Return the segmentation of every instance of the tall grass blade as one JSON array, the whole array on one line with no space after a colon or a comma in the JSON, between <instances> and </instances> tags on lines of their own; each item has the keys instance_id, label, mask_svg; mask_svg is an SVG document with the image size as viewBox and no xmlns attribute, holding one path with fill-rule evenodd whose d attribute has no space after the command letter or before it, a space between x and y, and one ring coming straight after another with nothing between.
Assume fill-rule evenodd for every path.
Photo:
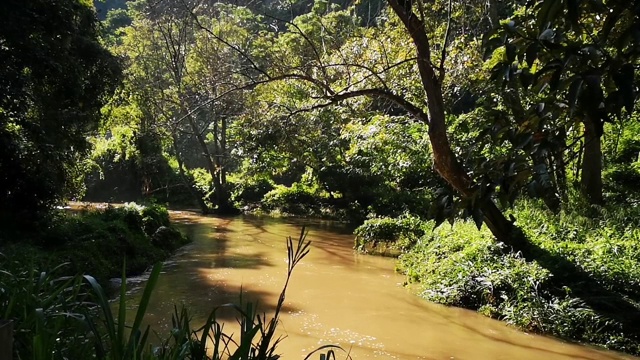
<instances>
[{"instance_id":1,"label":"tall grass blade","mask_svg":"<svg viewBox=\"0 0 640 360\"><path fill-rule=\"evenodd\" d=\"M129 340L129 344L131 344L135 336L139 336L139 329L142 322L151 298L152 293L157 284L158 280L162 267L162 263L158 263L154 265L146 285L136 313L136 316L132 327L130 336Z\"/></svg>"},{"instance_id":2,"label":"tall grass blade","mask_svg":"<svg viewBox=\"0 0 640 360\"><path fill-rule=\"evenodd\" d=\"M100 285L91 275L84 275L84 279L86 279L89 284L96 299L98 305L104 317L105 327L110 344L117 344L117 340L116 327L112 312L107 298L102 287ZM91 322L91 328L99 342L100 334L95 324L95 323ZM111 352L116 351L116 354L112 353L112 358L118 358L118 353L121 345L119 346L111 346ZM106 356L106 352L102 345L98 345L104 351L102 355Z\"/></svg>"}]
</instances>

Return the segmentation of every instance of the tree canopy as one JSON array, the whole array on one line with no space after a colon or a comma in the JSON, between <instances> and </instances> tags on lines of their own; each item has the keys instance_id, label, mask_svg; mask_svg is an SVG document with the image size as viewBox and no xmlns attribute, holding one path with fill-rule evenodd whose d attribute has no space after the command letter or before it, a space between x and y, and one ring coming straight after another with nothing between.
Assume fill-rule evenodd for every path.
<instances>
[{"instance_id":1,"label":"tree canopy","mask_svg":"<svg viewBox=\"0 0 640 360\"><path fill-rule=\"evenodd\" d=\"M0 156L0 181L3 185L0 194L0 217L5 221L30 218L33 213L52 205L77 186L77 168L82 161L79 157L89 149L86 137L89 130L98 128L101 108L118 82L119 66L115 58L99 42L99 26L91 2L72 0L51 2L44 1L3 1L0 10L5 18L0 27L0 86L2 93L0 100L0 145L3 150Z\"/></svg>"}]
</instances>

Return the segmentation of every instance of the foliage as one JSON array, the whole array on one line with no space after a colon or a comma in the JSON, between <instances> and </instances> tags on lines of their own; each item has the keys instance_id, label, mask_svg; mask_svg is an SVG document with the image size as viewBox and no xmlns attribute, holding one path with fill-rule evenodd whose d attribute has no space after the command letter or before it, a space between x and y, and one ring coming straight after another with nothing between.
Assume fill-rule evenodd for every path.
<instances>
[{"instance_id":1,"label":"foliage","mask_svg":"<svg viewBox=\"0 0 640 360\"><path fill-rule=\"evenodd\" d=\"M560 337L598 344L609 348L637 354L640 350L634 333L626 332L617 320L593 309L586 303L599 295L615 307L613 300L586 288L587 284L578 278L570 278L561 274L568 273L564 261L576 264L609 291L636 299L640 294L640 287L638 282L640 255L636 246L638 239L637 209L591 208L596 220L582 214L585 204L575 204L575 208L562 213L557 217L542 209L541 204L529 201L519 202L514 210L519 225L534 244L545 250L547 255L539 255L537 261L528 261L501 243L496 243L486 229L479 232L472 222L456 221L453 226L443 225L418 240L415 247L400 257L398 267L413 282L420 282L423 298L440 303L474 309L486 315L501 319L528 331L549 333Z\"/></svg>"},{"instance_id":2,"label":"foliage","mask_svg":"<svg viewBox=\"0 0 640 360\"><path fill-rule=\"evenodd\" d=\"M633 115L628 121L618 123L605 127L605 131L611 135L603 144L606 153L611 155L603 173L603 177L606 199L614 203L633 205L637 204L640 199L637 185L640 180L640 142L637 135L640 131L640 126L637 115Z\"/></svg>"},{"instance_id":3,"label":"foliage","mask_svg":"<svg viewBox=\"0 0 640 360\"><path fill-rule=\"evenodd\" d=\"M582 330L586 339L621 348L634 336L616 328L616 320L597 318L590 304L602 291L579 283L593 281L628 298L637 295L633 228L618 230L624 218L630 225L638 202L638 120L635 110L638 93L638 4L619 1L538 0L534 1L388 1L384 10L379 1L296 1L288 6L283 1L209 4L190 1L132 1L125 11L122 0L111 0L102 8L122 8L106 15L104 40L125 64L124 84L103 110L103 125L91 139L95 151L89 162L82 157L87 131L95 123L97 107L104 103L102 86L86 89L65 75L78 67L57 48L58 43L41 34L46 50L21 52L14 43L38 45L23 24L47 22L41 17L4 26L9 44L0 50L9 60L0 87L13 91L0 105L0 140L7 150L0 158L0 171L12 188L0 195L10 198L20 191L14 205L25 199L23 214L52 205L69 188L78 197L77 179L88 169L87 195L105 192L112 198L157 198L175 203L187 196L204 211L229 212L235 205L294 215L329 216L358 221L373 218L358 230L357 246L415 248L405 257L411 277L434 286L434 300L477 308L528 329L574 338ZM174 231L163 225L164 214L141 215L123 214L112 223L87 227L71 222L51 226L50 246L75 246L96 256L113 248L119 256L150 247L171 248ZM557 218L524 201L508 220L505 213L518 199L540 198ZM471 218L479 229L485 223L499 241L475 232L459 218ZM593 207L571 198L580 187L591 203L611 202L607 207ZM66 104L65 99L87 110L70 112L51 105ZM454 223L453 228L437 227L431 237L432 223L420 219ZM66 234L81 234L96 243L66 239ZM48 67L54 70L46 81L35 81ZM379 11L358 19L367 4ZM93 22L88 20L89 43L95 44ZM71 25L55 19L61 12L52 11L51 25ZM66 11L75 2L68 0L55 3ZM28 9L32 5L19 4L9 15ZM527 237L513 236L520 226ZM615 205L626 207L627 213L614 210ZM110 61L97 57L108 70ZM596 335L599 326L605 329L601 338ZM89 13L77 11L79 21ZM120 233L134 240L119 240ZM13 66L21 61L32 67ZM71 97L58 96L70 89Z\"/></svg>"},{"instance_id":4,"label":"foliage","mask_svg":"<svg viewBox=\"0 0 640 360\"><path fill-rule=\"evenodd\" d=\"M550 168L563 161L561 153L576 139L580 144L578 152L584 157L578 159L583 193L595 204L602 204L603 194L601 165L603 156L601 145L605 122L626 120L633 113L638 97L636 76L640 39L635 35L640 21L635 3L632 7L625 1L608 1L604 3L589 1L558 1L542 0L532 2L516 12L492 32L487 33L484 40L489 54L494 48L500 47L493 55L493 78L500 80L511 93L507 106L518 109L520 123L519 132L528 134L535 153L556 152L556 164L548 164Z\"/></svg>"},{"instance_id":5,"label":"foliage","mask_svg":"<svg viewBox=\"0 0 640 360\"><path fill-rule=\"evenodd\" d=\"M370 245L374 248L380 243L395 243L400 249L405 250L413 246L418 239L425 235L432 225L431 223L424 222L420 219L409 214L405 214L398 218L388 218L390 217L368 219L354 231L355 239L355 248L360 251L366 251Z\"/></svg>"},{"instance_id":6,"label":"foliage","mask_svg":"<svg viewBox=\"0 0 640 360\"><path fill-rule=\"evenodd\" d=\"M86 290L82 285L81 277L62 276L66 263L58 266L49 271L42 271L26 256L17 261L16 259L3 258L0 273L0 305L2 318L14 320L14 353L23 359L49 359L82 358L92 349L90 336L82 325L83 310L86 306Z\"/></svg>"},{"instance_id":7,"label":"foliage","mask_svg":"<svg viewBox=\"0 0 640 360\"><path fill-rule=\"evenodd\" d=\"M269 211L278 210L283 213L288 214L296 214L321 215L321 205L317 190L300 183L294 183L291 187L287 187L280 185L266 194L263 199L261 205L263 209Z\"/></svg>"},{"instance_id":8,"label":"foliage","mask_svg":"<svg viewBox=\"0 0 640 360\"><path fill-rule=\"evenodd\" d=\"M206 170L202 168L195 168L188 171L188 176L193 178L193 183L195 188L203 195L203 199L211 205L211 201L212 195L215 190L213 188L213 179L210 173Z\"/></svg>"},{"instance_id":9,"label":"foliage","mask_svg":"<svg viewBox=\"0 0 640 360\"><path fill-rule=\"evenodd\" d=\"M96 211L87 211L77 214L60 213L51 220L44 230L29 235L19 243L15 242L4 247L3 252L10 257L24 257L25 261L31 261L36 268L50 266L62 262L70 263L64 268L66 275L78 273L90 274L104 284L111 278L118 277L126 258L126 274L140 274L151 264L165 258L188 241L183 235L170 224L167 210L156 205L145 207L131 204L121 208L110 207Z\"/></svg>"},{"instance_id":10,"label":"foliage","mask_svg":"<svg viewBox=\"0 0 640 360\"><path fill-rule=\"evenodd\" d=\"M48 210L77 187L75 167L87 150L86 134L97 126L101 108L117 83L120 75L120 67L115 57L100 44L97 20L90 3L78 0L52 1L11 1L2 1L0 9L5 18L0 27L2 42L0 49L0 86L3 90L0 99L0 146L3 150L0 156L0 215L3 227L16 226L22 223L32 223L41 215L41 211Z\"/></svg>"},{"instance_id":11,"label":"foliage","mask_svg":"<svg viewBox=\"0 0 640 360\"><path fill-rule=\"evenodd\" d=\"M255 204L261 202L265 195L274 189L274 182L266 176L256 175L258 176L249 176L246 174L242 174L229 181L233 183L233 188L231 198L237 205L240 208L246 206L250 206Z\"/></svg>"}]
</instances>

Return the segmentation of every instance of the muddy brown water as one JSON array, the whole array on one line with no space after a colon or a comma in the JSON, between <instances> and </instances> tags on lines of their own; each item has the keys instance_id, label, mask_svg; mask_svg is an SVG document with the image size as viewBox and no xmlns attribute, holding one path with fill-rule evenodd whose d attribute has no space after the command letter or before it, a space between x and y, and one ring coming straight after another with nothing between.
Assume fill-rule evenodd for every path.
<instances>
[{"instance_id":1,"label":"muddy brown water","mask_svg":"<svg viewBox=\"0 0 640 360\"><path fill-rule=\"evenodd\" d=\"M321 345L334 344L347 349L353 359L628 359L633 357L560 341L552 338L528 334L468 310L446 307L424 301L402 286L404 278L394 272L394 259L356 254L352 249L353 237L349 231L330 224L318 222L308 224L308 239L312 241L310 253L295 270L288 290L278 334L287 336L277 348L283 359L301 359ZM297 237L302 223L266 218L250 217L228 218L203 217L189 212L172 212L172 217L194 241L166 263L153 296L146 321L158 332L166 334L174 304L184 304L190 309L194 324L202 324L214 306L238 301L241 289L245 300L257 301L261 310L272 313L286 276L286 236ZM235 332L233 315L222 313L227 331ZM142 282L133 288L130 302L133 306L141 293ZM338 353L338 359L344 359L346 355Z\"/></svg>"}]
</instances>

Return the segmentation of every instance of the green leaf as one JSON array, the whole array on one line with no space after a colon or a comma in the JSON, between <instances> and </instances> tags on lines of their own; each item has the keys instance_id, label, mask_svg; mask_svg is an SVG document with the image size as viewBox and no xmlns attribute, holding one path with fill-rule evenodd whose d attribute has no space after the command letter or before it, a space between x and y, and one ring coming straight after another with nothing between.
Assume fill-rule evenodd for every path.
<instances>
[{"instance_id":1,"label":"green leaf","mask_svg":"<svg viewBox=\"0 0 640 360\"><path fill-rule=\"evenodd\" d=\"M541 85L540 82L545 82L550 85L551 77L544 76L548 73L556 71L563 68L563 64L561 60L555 59L545 65L545 66L535 73L534 78L534 83L539 86Z\"/></svg>"},{"instance_id":2,"label":"green leaf","mask_svg":"<svg viewBox=\"0 0 640 360\"><path fill-rule=\"evenodd\" d=\"M483 223L484 217L483 213L480 208L479 206L474 206L472 213L472 217L479 231L481 228Z\"/></svg>"},{"instance_id":3,"label":"green leaf","mask_svg":"<svg viewBox=\"0 0 640 360\"><path fill-rule=\"evenodd\" d=\"M528 145L531 141L533 139L533 135L529 133L525 134L523 134L518 137L517 142L516 149L522 149Z\"/></svg>"},{"instance_id":4,"label":"green leaf","mask_svg":"<svg viewBox=\"0 0 640 360\"><path fill-rule=\"evenodd\" d=\"M483 46L484 47L483 58L484 61L488 60L492 56L496 49L497 49L504 44L503 40L499 37L493 37L488 40Z\"/></svg>"},{"instance_id":5,"label":"green leaf","mask_svg":"<svg viewBox=\"0 0 640 360\"><path fill-rule=\"evenodd\" d=\"M557 68L553 73L549 82L549 85L552 91L554 91L558 90L560 83L561 76L563 71L563 68Z\"/></svg>"},{"instance_id":6,"label":"green leaf","mask_svg":"<svg viewBox=\"0 0 640 360\"><path fill-rule=\"evenodd\" d=\"M521 72L519 78L522 85L525 89L529 88L533 82L534 77L530 72L528 68L524 68Z\"/></svg>"},{"instance_id":7,"label":"green leaf","mask_svg":"<svg viewBox=\"0 0 640 360\"><path fill-rule=\"evenodd\" d=\"M562 6L562 1L558 0L544 0L537 14L536 24L539 31L541 33L547 29L549 24L553 21L554 17L557 12L558 8Z\"/></svg>"},{"instance_id":8,"label":"green leaf","mask_svg":"<svg viewBox=\"0 0 640 360\"><path fill-rule=\"evenodd\" d=\"M553 29L547 28L549 29L544 30L539 36L538 39L542 41L547 41L551 42L553 39L555 35L555 33Z\"/></svg>"}]
</instances>

